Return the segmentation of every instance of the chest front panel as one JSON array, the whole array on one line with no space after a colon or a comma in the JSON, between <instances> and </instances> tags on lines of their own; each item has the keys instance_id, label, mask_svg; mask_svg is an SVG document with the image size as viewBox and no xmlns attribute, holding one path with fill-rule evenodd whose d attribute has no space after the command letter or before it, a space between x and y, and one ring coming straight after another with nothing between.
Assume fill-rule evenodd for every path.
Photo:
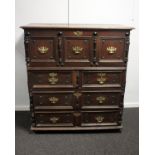
<instances>
[{"instance_id":1,"label":"chest front panel","mask_svg":"<svg viewBox=\"0 0 155 155\"><path fill-rule=\"evenodd\" d=\"M41 27L24 27L25 31L25 52L28 75L28 84L30 100L30 108L32 116L32 124L31 129L35 131L49 131L72 130L70 131L79 130L94 130L117 129L122 129L122 120L123 102L125 89L126 75L126 69L128 57L130 28L100 28L64 27L59 26L57 27Z\"/></svg>"}]
</instances>

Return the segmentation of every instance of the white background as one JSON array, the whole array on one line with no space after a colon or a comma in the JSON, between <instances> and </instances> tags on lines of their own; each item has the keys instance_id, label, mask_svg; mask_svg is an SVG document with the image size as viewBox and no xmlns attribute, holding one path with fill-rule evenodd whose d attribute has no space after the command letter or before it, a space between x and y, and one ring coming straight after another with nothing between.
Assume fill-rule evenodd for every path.
<instances>
[{"instance_id":1,"label":"white background","mask_svg":"<svg viewBox=\"0 0 155 155\"><path fill-rule=\"evenodd\" d=\"M129 58L127 76L127 82L126 87L125 98L124 102L126 107L138 106L138 100L139 96L138 87L138 42L138 4L137 0L101 0L70 0L69 7L68 6L68 0L16 0L16 15L15 13L16 18L15 31L16 35L15 39L16 45L15 51L16 61L15 65L16 69L16 81L15 85L16 99L15 104L16 102L16 110L25 110L29 108L29 103L27 83L27 79L25 61L23 34L23 30L19 28L22 24L23 25L30 23L68 23L68 10L69 10L69 23L94 24L121 24L130 25L136 28L131 32L130 48L129 53Z\"/></svg>"}]
</instances>

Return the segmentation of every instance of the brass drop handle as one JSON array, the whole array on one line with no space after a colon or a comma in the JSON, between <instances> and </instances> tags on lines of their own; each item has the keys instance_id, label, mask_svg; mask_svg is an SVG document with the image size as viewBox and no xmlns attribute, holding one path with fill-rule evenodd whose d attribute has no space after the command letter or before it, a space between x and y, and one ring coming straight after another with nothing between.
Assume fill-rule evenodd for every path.
<instances>
[{"instance_id":1,"label":"brass drop handle","mask_svg":"<svg viewBox=\"0 0 155 155\"><path fill-rule=\"evenodd\" d=\"M100 96L95 99L101 104L105 102L106 98L107 97L101 96Z\"/></svg>"},{"instance_id":2,"label":"brass drop handle","mask_svg":"<svg viewBox=\"0 0 155 155\"><path fill-rule=\"evenodd\" d=\"M59 99L55 97L50 97L49 100L52 104L56 104L54 103L58 102Z\"/></svg>"},{"instance_id":3,"label":"brass drop handle","mask_svg":"<svg viewBox=\"0 0 155 155\"><path fill-rule=\"evenodd\" d=\"M44 54L48 52L48 48L44 46L40 46L42 47L38 47L38 51L42 54Z\"/></svg>"},{"instance_id":4,"label":"brass drop handle","mask_svg":"<svg viewBox=\"0 0 155 155\"><path fill-rule=\"evenodd\" d=\"M109 54L114 54L117 50L117 48L113 46L109 46L108 48L107 46L107 52L108 50Z\"/></svg>"},{"instance_id":5,"label":"brass drop handle","mask_svg":"<svg viewBox=\"0 0 155 155\"><path fill-rule=\"evenodd\" d=\"M104 119L104 117L102 116L98 116L95 118L98 123L102 123Z\"/></svg>"},{"instance_id":6,"label":"brass drop handle","mask_svg":"<svg viewBox=\"0 0 155 155\"><path fill-rule=\"evenodd\" d=\"M104 84L107 80L106 76L105 78L106 74L104 73L100 73L98 74L99 78L98 76L97 80L99 83L100 84Z\"/></svg>"},{"instance_id":7,"label":"brass drop handle","mask_svg":"<svg viewBox=\"0 0 155 155\"><path fill-rule=\"evenodd\" d=\"M49 73L49 75L48 82L53 85L57 83L58 81L57 73Z\"/></svg>"},{"instance_id":8,"label":"brass drop handle","mask_svg":"<svg viewBox=\"0 0 155 155\"><path fill-rule=\"evenodd\" d=\"M59 117L51 117L50 120L52 123L57 123L57 122L59 119Z\"/></svg>"},{"instance_id":9,"label":"brass drop handle","mask_svg":"<svg viewBox=\"0 0 155 155\"><path fill-rule=\"evenodd\" d=\"M83 48L78 46L74 46L75 47L72 47L73 52L75 53L73 54L80 54L83 50Z\"/></svg>"}]
</instances>

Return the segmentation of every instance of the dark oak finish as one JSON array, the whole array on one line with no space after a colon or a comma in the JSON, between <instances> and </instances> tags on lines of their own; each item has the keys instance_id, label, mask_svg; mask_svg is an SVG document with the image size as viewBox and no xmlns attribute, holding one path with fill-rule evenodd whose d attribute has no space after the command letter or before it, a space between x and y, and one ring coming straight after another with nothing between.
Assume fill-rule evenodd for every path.
<instances>
[{"instance_id":1,"label":"dark oak finish","mask_svg":"<svg viewBox=\"0 0 155 155\"><path fill-rule=\"evenodd\" d=\"M87 130L94 130L117 129L122 128L122 121L123 103L126 78L126 69L128 58L129 38L131 27L116 25L68 25L62 24L58 25L44 24L31 24L23 27L25 35L25 51L28 76L28 82L30 101L30 108L32 116L32 123L31 130L40 131Z\"/></svg>"}]
</instances>

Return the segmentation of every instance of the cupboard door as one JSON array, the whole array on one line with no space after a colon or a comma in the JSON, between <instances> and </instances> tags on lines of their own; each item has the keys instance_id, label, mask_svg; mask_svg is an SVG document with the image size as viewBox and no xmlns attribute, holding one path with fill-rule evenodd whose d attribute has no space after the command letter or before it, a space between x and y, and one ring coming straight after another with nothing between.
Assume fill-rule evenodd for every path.
<instances>
[{"instance_id":1,"label":"cupboard door","mask_svg":"<svg viewBox=\"0 0 155 155\"><path fill-rule=\"evenodd\" d=\"M99 53L98 58L99 56L99 61L100 65L102 63L122 63L124 62L125 52L125 39L123 38L110 38L110 37L108 38L100 37L99 44L100 48L99 46Z\"/></svg>"}]
</instances>

